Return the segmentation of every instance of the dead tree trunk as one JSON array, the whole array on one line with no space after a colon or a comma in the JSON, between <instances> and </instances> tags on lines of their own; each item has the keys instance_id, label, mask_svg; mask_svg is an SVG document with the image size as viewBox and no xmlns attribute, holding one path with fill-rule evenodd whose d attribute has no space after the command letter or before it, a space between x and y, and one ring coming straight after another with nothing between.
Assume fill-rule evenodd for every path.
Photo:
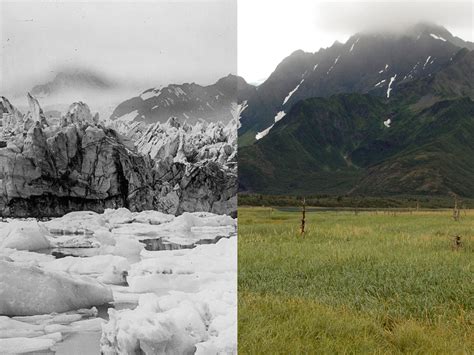
<instances>
[{"instance_id":1,"label":"dead tree trunk","mask_svg":"<svg viewBox=\"0 0 474 355\"><path fill-rule=\"evenodd\" d=\"M305 231L305 219L306 207L305 198L303 198L302 211L301 228L301 235L304 235Z\"/></svg>"}]
</instances>

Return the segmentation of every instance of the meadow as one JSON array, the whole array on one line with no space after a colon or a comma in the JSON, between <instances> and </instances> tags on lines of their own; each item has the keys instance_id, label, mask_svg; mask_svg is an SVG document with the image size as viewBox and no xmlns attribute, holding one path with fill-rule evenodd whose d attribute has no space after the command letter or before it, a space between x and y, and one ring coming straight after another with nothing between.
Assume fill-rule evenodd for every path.
<instances>
[{"instance_id":1,"label":"meadow","mask_svg":"<svg viewBox=\"0 0 474 355\"><path fill-rule=\"evenodd\" d=\"M304 353L331 354L337 353L364 354L389 354L406 353L429 354L474 354L474 280L473 276L474 244L474 210L463 210L459 221L453 221L452 210L418 211L312 211L306 213L306 231L303 236L299 232L301 213L284 211L272 208L239 207L239 353L298 354ZM453 242L453 236L461 236L461 246L456 246Z\"/></svg>"}]
</instances>

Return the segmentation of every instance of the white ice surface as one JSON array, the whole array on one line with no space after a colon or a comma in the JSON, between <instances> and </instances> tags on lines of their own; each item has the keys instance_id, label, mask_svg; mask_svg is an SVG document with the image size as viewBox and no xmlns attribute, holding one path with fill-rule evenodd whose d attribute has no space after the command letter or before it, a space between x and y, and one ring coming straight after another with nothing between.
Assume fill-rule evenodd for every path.
<instances>
[{"instance_id":1,"label":"white ice surface","mask_svg":"<svg viewBox=\"0 0 474 355\"><path fill-rule=\"evenodd\" d=\"M217 244L200 246L190 250L147 252L147 258L132 266L129 279L131 290L145 295L139 297L139 306L133 310L109 310L110 320L103 328L101 344L101 351L105 354L127 354L139 351L169 354L183 353L196 347L199 353L207 353L211 348L216 353L236 353L237 338L237 292L236 288L237 266L237 238L221 239Z\"/></svg>"},{"instance_id":2,"label":"white ice surface","mask_svg":"<svg viewBox=\"0 0 474 355\"><path fill-rule=\"evenodd\" d=\"M88 212L72 213L39 225L41 233L54 247L58 241L68 237L72 246L94 246L94 252L92 256L55 258L50 255L24 250L0 247L0 313L18 317L0 317L0 332L7 339L1 341L0 349L15 349L16 353L41 351L51 349L68 333L103 331L102 352L128 353L113 347L125 339L124 349L139 344L143 351L157 352L165 345L166 353L171 354L196 348L197 353L236 353L237 311L236 297L237 255L236 220L230 217L205 212L187 213L177 217L153 211L133 213L123 208L99 214ZM203 240L211 241L223 237L215 244L203 244L191 249L153 251L143 250L143 244L137 241L145 238L158 238L177 244L190 244ZM93 312L78 309L108 302L119 304L135 304L140 300L138 309L108 310L113 315L107 324ZM0 232L10 230L13 223L28 225L33 221L10 221L8 223L0 222ZM68 310L72 312L55 314ZM128 284L123 283L126 276Z\"/></svg>"},{"instance_id":3,"label":"white ice surface","mask_svg":"<svg viewBox=\"0 0 474 355\"><path fill-rule=\"evenodd\" d=\"M50 248L50 241L45 237L46 232L45 228L40 225L35 221L24 221L20 222L12 221L1 229L0 230L0 249L8 248L20 250L30 250L30 251Z\"/></svg>"}]
</instances>

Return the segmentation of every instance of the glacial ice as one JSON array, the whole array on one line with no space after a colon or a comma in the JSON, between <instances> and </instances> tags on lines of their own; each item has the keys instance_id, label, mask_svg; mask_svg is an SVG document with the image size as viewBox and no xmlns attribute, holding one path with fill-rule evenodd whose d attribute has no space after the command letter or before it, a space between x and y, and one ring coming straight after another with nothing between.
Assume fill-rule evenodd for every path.
<instances>
[{"instance_id":1,"label":"glacial ice","mask_svg":"<svg viewBox=\"0 0 474 355\"><path fill-rule=\"evenodd\" d=\"M97 276L100 281L107 284L123 284L125 281L125 276L131 266L125 257L113 255L97 255L85 258L79 258L70 256L58 259L42 264L43 268L50 271L60 271L78 275Z\"/></svg>"},{"instance_id":2,"label":"glacial ice","mask_svg":"<svg viewBox=\"0 0 474 355\"><path fill-rule=\"evenodd\" d=\"M65 273L54 272L48 271L36 266L26 266L7 261L0 261L0 314L9 316L46 314L56 312L62 312L113 302L113 296L110 288L92 278L76 276Z\"/></svg>"},{"instance_id":3,"label":"glacial ice","mask_svg":"<svg viewBox=\"0 0 474 355\"><path fill-rule=\"evenodd\" d=\"M25 221L20 223L16 222L8 223L8 226L0 230L0 249L7 248L22 250L27 250L31 251L50 248L50 241L45 236L46 230L35 221Z\"/></svg>"},{"instance_id":4,"label":"glacial ice","mask_svg":"<svg viewBox=\"0 0 474 355\"><path fill-rule=\"evenodd\" d=\"M103 326L101 350L104 354L126 354L140 352L151 354L161 353L170 354L193 352L204 354L215 353L236 353L237 318L236 295L237 242L235 238L221 240L214 245L205 245L189 250L147 252L147 258L132 266L130 281L132 290L136 292L152 292L140 296L137 308L133 310L109 310L110 320ZM138 280L140 285L139 289L134 289Z\"/></svg>"},{"instance_id":5,"label":"glacial ice","mask_svg":"<svg viewBox=\"0 0 474 355\"><path fill-rule=\"evenodd\" d=\"M100 330L104 321L99 318L93 318L97 316L97 309L94 307L90 309L80 309L73 312L54 314L50 314L31 316L18 316L14 317L0 316L0 348L1 354L17 354L44 351L51 349L56 343L63 340L63 333L68 333L82 331Z\"/></svg>"},{"instance_id":6,"label":"glacial ice","mask_svg":"<svg viewBox=\"0 0 474 355\"><path fill-rule=\"evenodd\" d=\"M0 315L0 339L0 349L4 351L14 349L15 353L45 351L68 339L65 334L83 332L102 332L101 351L106 354L128 354L131 348L153 354L161 352L168 354L195 352L199 354L220 353L236 353L237 315L236 285L237 279L237 253L236 220L228 216L205 212L185 213L177 217L154 211L133 213L125 209L107 210L102 214L90 212L76 212L45 222L36 223L33 219L0 221L0 236L10 233L11 227L36 225L42 237L56 250L65 254L60 258L38 252L0 247ZM189 247L198 245L192 249L147 251L139 240L159 238L164 242ZM110 320L97 318L97 309L87 310L82 308L111 303L117 309L109 308ZM81 257L66 256L76 250ZM64 250L65 240L73 249Z\"/></svg>"}]
</instances>

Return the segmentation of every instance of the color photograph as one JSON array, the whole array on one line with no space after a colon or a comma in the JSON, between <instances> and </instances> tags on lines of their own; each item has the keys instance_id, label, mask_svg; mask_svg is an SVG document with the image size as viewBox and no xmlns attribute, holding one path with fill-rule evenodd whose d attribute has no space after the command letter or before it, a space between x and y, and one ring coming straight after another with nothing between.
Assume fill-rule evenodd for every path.
<instances>
[{"instance_id":1,"label":"color photograph","mask_svg":"<svg viewBox=\"0 0 474 355\"><path fill-rule=\"evenodd\" d=\"M469 354L474 352L474 281L473 276L474 224L474 58L472 2L278 2L271 5L239 1L239 73L249 84L240 94L241 110L238 159L239 169L239 336L239 354Z\"/></svg>"}]
</instances>

